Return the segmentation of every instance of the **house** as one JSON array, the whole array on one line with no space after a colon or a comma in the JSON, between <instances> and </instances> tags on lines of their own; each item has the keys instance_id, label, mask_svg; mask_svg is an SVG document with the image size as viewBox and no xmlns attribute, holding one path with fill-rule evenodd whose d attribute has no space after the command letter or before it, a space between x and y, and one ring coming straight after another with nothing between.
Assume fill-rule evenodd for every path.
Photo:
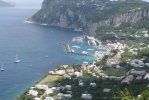
<instances>
[{"instance_id":1,"label":"house","mask_svg":"<svg viewBox=\"0 0 149 100\"><path fill-rule=\"evenodd\" d=\"M137 78L136 76L136 80L141 80L142 78L142 76L138 76Z\"/></svg>"},{"instance_id":2,"label":"house","mask_svg":"<svg viewBox=\"0 0 149 100\"><path fill-rule=\"evenodd\" d=\"M145 33L144 36L145 38L149 38L149 34Z\"/></svg>"},{"instance_id":3,"label":"house","mask_svg":"<svg viewBox=\"0 0 149 100\"><path fill-rule=\"evenodd\" d=\"M73 97L72 96L71 94L64 94L64 97L69 99Z\"/></svg>"},{"instance_id":4,"label":"house","mask_svg":"<svg viewBox=\"0 0 149 100\"><path fill-rule=\"evenodd\" d=\"M82 77L82 73L80 72L74 72L74 76L75 75L78 77Z\"/></svg>"},{"instance_id":5,"label":"house","mask_svg":"<svg viewBox=\"0 0 149 100\"><path fill-rule=\"evenodd\" d=\"M81 99L88 100L92 100L92 95L90 94L82 94L81 97Z\"/></svg>"},{"instance_id":6,"label":"house","mask_svg":"<svg viewBox=\"0 0 149 100\"><path fill-rule=\"evenodd\" d=\"M45 99L43 100L56 100L52 97L45 97Z\"/></svg>"},{"instance_id":7,"label":"house","mask_svg":"<svg viewBox=\"0 0 149 100\"><path fill-rule=\"evenodd\" d=\"M149 81L149 73L147 73L144 77L144 79L148 79Z\"/></svg>"},{"instance_id":8,"label":"house","mask_svg":"<svg viewBox=\"0 0 149 100\"><path fill-rule=\"evenodd\" d=\"M96 87L96 83L90 83L91 88L92 87Z\"/></svg>"},{"instance_id":9,"label":"house","mask_svg":"<svg viewBox=\"0 0 149 100\"><path fill-rule=\"evenodd\" d=\"M68 65L61 65L62 68L68 68L70 66Z\"/></svg>"},{"instance_id":10,"label":"house","mask_svg":"<svg viewBox=\"0 0 149 100\"><path fill-rule=\"evenodd\" d=\"M71 79L71 76L70 76L66 74L64 75L64 79Z\"/></svg>"},{"instance_id":11,"label":"house","mask_svg":"<svg viewBox=\"0 0 149 100\"><path fill-rule=\"evenodd\" d=\"M73 68L65 70L68 72L66 73L74 73L74 69Z\"/></svg>"},{"instance_id":12,"label":"house","mask_svg":"<svg viewBox=\"0 0 149 100\"><path fill-rule=\"evenodd\" d=\"M107 88L103 89L103 92L108 93L112 90L110 89Z\"/></svg>"},{"instance_id":13,"label":"house","mask_svg":"<svg viewBox=\"0 0 149 100\"><path fill-rule=\"evenodd\" d=\"M93 69L97 66L95 65L89 65L88 67L89 69Z\"/></svg>"},{"instance_id":14,"label":"house","mask_svg":"<svg viewBox=\"0 0 149 100\"><path fill-rule=\"evenodd\" d=\"M83 86L84 84L85 83L81 80L79 80L79 86Z\"/></svg>"},{"instance_id":15,"label":"house","mask_svg":"<svg viewBox=\"0 0 149 100\"><path fill-rule=\"evenodd\" d=\"M38 95L38 91L34 90L29 90L28 94L33 96L37 96Z\"/></svg>"},{"instance_id":16,"label":"house","mask_svg":"<svg viewBox=\"0 0 149 100\"><path fill-rule=\"evenodd\" d=\"M121 84L129 84L133 81L134 77L133 75L129 75L121 81Z\"/></svg>"},{"instance_id":17,"label":"house","mask_svg":"<svg viewBox=\"0 0 149 100\"><path fill-rule=\"evenodd\" d=\"M88 69L86 65L82 64L81 69L82 70L87 70Z\"/></svg>"},{"instance_id":18,"label":"house","mask_svg":"<svg viewBox=\"0 0 149 100\"><path fill-rule=\"evenodd\" d=\"M42 100L40 98L36 97L35 96L34 100Z\"/></svg>"},{"instance_id":19,"label":"house","mask_svg":"<svg viewBox=\"0 0 149 100\"><path fill-rule=\"evenodd\" d=\"M144 62L142 60L138 60L136 59L132 61L131 60L130 65L133 67L144 67Z\"/></svg>"},{"instance_id":20,"label":"house","mask_svg":"<svg viewBox=\"0 0 149 100\"><path fill-rule=\"evenodd\" d=\"M129 75L142 76L146 74L146 71L139 71L132 69L129 73Z\"/></svg>"},{"instance_id":21,"label":"house","mask_svg":"<svg viewBox=\"0 0 149 100\"><path fill-rule=\"evenodd\" d=\"M63 93L58 93L57 95L57 99L62 99L64 95Z\"/></svg>"},{"instance_id":22,"label":"house","mask_svg":"<svg viewBox=\"0 0 149 100\"><path fill-rule=\"evenodd\" d=\"M58 75L62 75L66 74L66 71L64 70L60 70L56 71L57 76Z\"/></svg>"},{"instance_id":23,"label":"house","mask_svg":"<svg viewBox=\"0 0 149 100\"><path fill-rule=\"evenodd\" d=\"M71 85L67 85L65 86L66 90L71 90L72 85L71 87Z\"/></svg>"},{"instance_id":24,"label":"house","mask_svg":"<svg viewBox=\"0 0 149 100\"><path fill-rule=\"evenodd\" d=\"M46 90L45 93L45 94L49 95L47 94L52 94L54 92L52 88L50 88Z\"/></svg>"},{"instance_id":25,"label":"house","mask_svg":"<svg viewBox=\"0 0 149 100\"><path fill-rule=\"evenodd\" d=\"M149 63L145 63L145 66L148 67L149 67Z\"/></svg>"},{"instance_id":26,"label":"house","mask_svg":"<svg viewBox=\"0 0 149 100\"><path fill-rule=\"evenodd\" d=\"M88 65L90 64L87 62L83 62L82 66L83 65L89 66Z\"/></svg>"}]
</instances>

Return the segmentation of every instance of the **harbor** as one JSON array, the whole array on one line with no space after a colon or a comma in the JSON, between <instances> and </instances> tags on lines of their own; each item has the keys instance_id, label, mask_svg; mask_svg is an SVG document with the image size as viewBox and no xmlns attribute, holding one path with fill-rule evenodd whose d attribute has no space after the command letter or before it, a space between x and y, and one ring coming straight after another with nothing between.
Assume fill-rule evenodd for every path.
<instances>
[{"instance_id":1,"label":"harbor","mask_svg":"<svg viewBox=\"0 0 149 100\"><path fill-rule=\"evenodd\" d=\"M64 48L67 53L72 54L83 56L87 56L94 57L93 55L88 53L84 51L85 52L76 52L71 48L69 44L63 44Z\"/></svg>"}]
</instances>

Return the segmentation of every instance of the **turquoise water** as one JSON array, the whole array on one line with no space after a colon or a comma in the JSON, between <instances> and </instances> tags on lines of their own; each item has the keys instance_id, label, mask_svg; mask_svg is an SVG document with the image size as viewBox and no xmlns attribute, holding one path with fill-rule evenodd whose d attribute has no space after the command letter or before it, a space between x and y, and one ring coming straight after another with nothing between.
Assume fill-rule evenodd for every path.
<instances>
[{"instance_id":1,"label":"turquoise water","mask_svg":"<svg viewBox=\"0 0 149 100\"><path fill-rule=\"evenodd\" d=\"M34 84L37 81L43 77L48 71L54 69L56 65L57 66L63 64L81 63L83 61L93 61L93 59L92 58L73 55L70 55L65 52L63 48L59 43L71 43L72 38L75 37L83 35L81 34L83 33L76 32L69 30L64 29L55 27L47 27L38 25L34 25L24 24L24 21L29 17L33 15L37 10L26 9L6 8L1 8L0 11L0 64L4 64L6 71L2 72L0 72L0 100L13 100L27 88ZM19 55L19 59L23 60L22 61L21 63L16 64L15 65L14 60L16 53Z\"/></svg>"}]
</instances>

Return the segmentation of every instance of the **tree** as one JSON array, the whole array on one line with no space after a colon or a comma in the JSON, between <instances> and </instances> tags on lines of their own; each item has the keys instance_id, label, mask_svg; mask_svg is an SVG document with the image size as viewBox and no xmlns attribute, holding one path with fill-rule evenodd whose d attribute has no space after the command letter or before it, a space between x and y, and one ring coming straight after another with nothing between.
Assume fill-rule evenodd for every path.
<instances>
[{"instance_id":1,"label":"tree","mask_svg":"<svg viewBox=\"0 0 149 100\"><path fill-rule=\"evenodd\" d=\"M141 93L141 98L140 96L139 100L149 100L149 89L147 90L146 90Z\"/></svg>"},{"instance_id":2,"label":"tree","mask_svg":"<svg viewBox=\"0 0 149 100\"><path fill-rule=\"evenodd\" d=\"M123 90L125 91L121 91L118 93L120 97L120 100L136 100L134 96L132 96L128 89ZM115 99L116 100L117 100L116 96Z\"/></svg>"}]
</instances>

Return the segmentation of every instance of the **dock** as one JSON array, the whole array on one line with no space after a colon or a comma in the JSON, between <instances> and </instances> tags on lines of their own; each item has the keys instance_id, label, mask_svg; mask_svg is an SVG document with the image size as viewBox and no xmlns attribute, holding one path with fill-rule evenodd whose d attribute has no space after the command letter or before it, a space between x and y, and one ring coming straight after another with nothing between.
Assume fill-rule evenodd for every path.
<instances>
[{"instance_id":1,"label":"dock","mask_svg":"<svg viewBox=\"0 0 149 100\"><path fill-rule=\"evenodd\" d=\"M70 54L80 55L82 56L86 56L95 57L91 54L85 54L78 52L74 52L73 49L72 50L69 44L67 44L59 43L63 45L66 52Z\"/></svg>"}]
</instances>

